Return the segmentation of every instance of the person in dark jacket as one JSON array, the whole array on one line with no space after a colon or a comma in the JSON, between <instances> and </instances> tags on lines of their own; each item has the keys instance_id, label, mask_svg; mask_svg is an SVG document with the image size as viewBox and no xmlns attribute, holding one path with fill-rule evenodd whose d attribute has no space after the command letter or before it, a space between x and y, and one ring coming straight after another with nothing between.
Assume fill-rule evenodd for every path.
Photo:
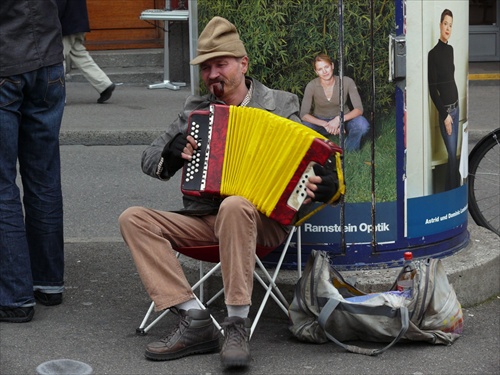
<instances>
[{"instance_id":1,"label":"person in dark jacket","mask_svg":"<svg viewBox=\"0 0 500 375\"><path fill-rule=\"evenodd\" d=\"M64 50L65 66L67 72L71 70L71 62L75 65L89 82L98 92L100 96L97 100L98 103L103 103L110 98L115 88L115 84L109 78L95 62L84 45L85 37L85 33L90 31L89 21L86 0L56 0L58 5L58 12L62 28Z\"/></svg>"},{"instance_id":2,"label":"person in dark jacket","mask_svg":"<svg viewBox=\"0 0 500 375\"><path fill-rule=\"evenodd\" d=\"M121 233L131 252L145 288L154 302L157 310L172 309L179 317L179 325L163 339L150 343L146 348L145 357L155 360L171 360L193 354L219 351L219 333L206 310L200 309L173 248L177 246L219 245L225 300L228 315L222 324L224 328L224 342L220 351L221 361L224 367L247 366L250 362L249 338L252 321L248 316L251 302L255 264L256 244L271 247L279 247L291 229L259 212L251 202L244 197L235 195L219 199L207 197L191 197L183 195L184 209L174 213L142 207L130 207L119 216ZM210 94L202 96L193 95L187 98L183 109L174 122L142 153L142 171L161 180L168 180L190 160L197 145L193 137L187 133L189 115L193 110L209 108L214 103L246 107L259 108L299 123L299 101L297 96L288 92L270 89L257 80L247 76L249 61L245 48L234 25L224 18L214 17L206 26L198 39L198 55L190 63L200 66L202 79ZM338 176L325 170L309 178L306 184L308 197L317 201L328 202L338 190Z\"/></svg>"},{"instance_id":3,"label":"person in dark jacket","mask_svg":"<svg viewBox=\"0 0 500 375\"><path fill-rule=\"evenodd\" d=\"M61 303L64 284L63 200L61 186L59 142L59 133L65 104L65 88L61 29L57 16L57 7L54 0L1 0L0 5L0 41L1 45L0 62L0 322L29 322L34 314L34 306L36 302L46 305L56 305ZM23 199L16 181L18 167L23 187Z\"/></svg>"},{"instance_id":4,"label":"person in dark jacket","mask_svg":"<svg viewBox=\"0 0 500 375\"><path fill-rule=\"evenodd\" d=\"M437 43L434 47L428 54L428 82L430 97L439 114L439 128L448 154L447 171L445 186L445 191L451 190L460 186L460 179L459 164L457 160L458 139L459 125L459 96L457 87L454 76L455 68L453 47L448 43L452 33L453 21L453 15L450 9L446 9L441 13L440 24L440 37Z\"/></svg>"}]
</instances>

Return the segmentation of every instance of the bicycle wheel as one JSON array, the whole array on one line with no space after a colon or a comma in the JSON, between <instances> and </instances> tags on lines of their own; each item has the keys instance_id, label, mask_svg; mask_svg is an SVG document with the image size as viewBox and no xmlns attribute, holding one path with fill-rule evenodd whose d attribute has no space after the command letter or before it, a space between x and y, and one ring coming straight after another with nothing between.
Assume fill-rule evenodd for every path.
<instances>
[{"instance_id":1,"label":"bicycle wheel","mask_svg":"<svg viewBox=\"0 0 500 375\"><path fill-rule=\"evenodd\" d=\"M500 235L500 127L481 139L474 147L469 156L468 196L469 210L472 217L477 224L487 228Z\"/></svg>"}]
</instances>

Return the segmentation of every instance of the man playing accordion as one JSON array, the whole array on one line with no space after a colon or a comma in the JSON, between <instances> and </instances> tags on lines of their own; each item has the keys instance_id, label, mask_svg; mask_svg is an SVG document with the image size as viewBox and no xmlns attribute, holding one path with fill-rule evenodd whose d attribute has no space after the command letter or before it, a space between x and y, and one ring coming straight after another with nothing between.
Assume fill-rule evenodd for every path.
<instances>
[{"instance_id":1,"label":"man playing accordion","mask_svg":"<svg viewBox=\"0 0 500 375\"><path fill-rule=\"evenodd\" d=\"M222 275L228 316L224 322L224 343L220 353L222 364L226 367L248 365L250 360L249 335L251 320L248 316L251 302L256 246L278 247L285 239L290 230L289 226L282 225L259 212L250 201L240 196L230 196L223 199L183 195L183 210L168 212L140 207L130 207L121 214L119 220L122 235L130 250L146 290L158 311L170 308L179 316L179 326L163 339L147 345L145 357L156 360L169 360L196 353L219 351L219 332L212 322L208 311L200 309L173 248L207 245L219 245ZM198 42L197 57L192 60L191 64L200 66L202 79L210 94L203 96L189 96L177 119L142 154L142 168L145 174L167 181L190 160L197 145L192 136L187 134L189 116L192 111L209 108L212 103L259 108L300 123L298 97L291 93L270 89L258 81L246 76L249 64L249 58L235 26L224 18L214 17L201 33ZM318 165L313 176L308 178L306 204L315 201L328 203L338 190L338 179L336 174Z\"/></svg>"}]
</instances>

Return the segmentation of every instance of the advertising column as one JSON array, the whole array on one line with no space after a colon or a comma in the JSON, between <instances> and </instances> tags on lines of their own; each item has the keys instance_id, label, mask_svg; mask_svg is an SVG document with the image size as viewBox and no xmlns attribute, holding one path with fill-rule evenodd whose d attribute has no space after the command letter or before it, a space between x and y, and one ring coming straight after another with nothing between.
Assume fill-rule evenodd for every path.
<instances>
[{"instance_id":1,"label":"advertising column","mask_svg":"<svg viewBox=\"0 0 500 375\"><path fill-rule=\"evenodd\" d=\"M382 77L375 71L373 93L376 105L370 106L370 87L358 87L365 108L374 107L377 112L373 116L365 109L364 115L370 122L371 129L363 138L358 150L344 150L344 173L346 180L345 202L334 207L327 207L314 216L301 227L303 259L307 259L307 253L314 249L328 251L337 267L351 269L355 268L388 267L400 265L405 251L411 250L416 258L431 256L441 257L454 253L468 244L467 217L467 156L468 24L468 1L397 0L391 3L384 3L383 16L392 15L395 28L374 34L374 45L388 44L387 55L374 57L376 71L384 59L389 59L389 72ZM346 35L359 25L344 24L343 28ZM365 58L355 60L367 70L370 65ZM349 40L346 36L345 49L349 50ZM332 141L339 143L339 138L332 137ZM352 79L357 83L357 77L350 75ZM377 20L372 20L377 30ZM370 149L375 156L370 159ZM349 126L345 137L349 138ZM375 1L376 7L382 6ZM386 91L380 92L382 86Z\"/></svg>"}]
</instances>

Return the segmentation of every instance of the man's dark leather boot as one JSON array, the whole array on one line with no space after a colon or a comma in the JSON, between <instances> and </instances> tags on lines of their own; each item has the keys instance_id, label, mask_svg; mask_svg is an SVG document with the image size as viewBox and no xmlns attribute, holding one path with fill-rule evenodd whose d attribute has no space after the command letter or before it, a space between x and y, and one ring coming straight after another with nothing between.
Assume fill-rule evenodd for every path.
<instances>
[{"instance_id":1,"label":"man's dark leather boot","mask_svg":"<svg viewBox=\"0 0 500 375\"><path fill-rule=\"evenodd\" d=\"M224 331L224 342L220 353L222 364L226 367L241 367L248 366L250 361L250 350L249 345L251 322L250 318L231 317L227 317L221 325Z\"/></svg>"},{"instance_id":2,"label":"man's dark leather boot","mask_svg":"<svg viewBox=\"0 0 500 375\"><path fill-rule=\"evenodd\" d=\"M215 327L208 310L189 309L188 311L171 308L172 312L179 316L180 320L178 326L168 335L159 341L148 344L145 353L145 357L152 360L171 360L194 354L217 352L221 349L219 343L220 335L219 330Z\"/></svg>"}]
</instances>

